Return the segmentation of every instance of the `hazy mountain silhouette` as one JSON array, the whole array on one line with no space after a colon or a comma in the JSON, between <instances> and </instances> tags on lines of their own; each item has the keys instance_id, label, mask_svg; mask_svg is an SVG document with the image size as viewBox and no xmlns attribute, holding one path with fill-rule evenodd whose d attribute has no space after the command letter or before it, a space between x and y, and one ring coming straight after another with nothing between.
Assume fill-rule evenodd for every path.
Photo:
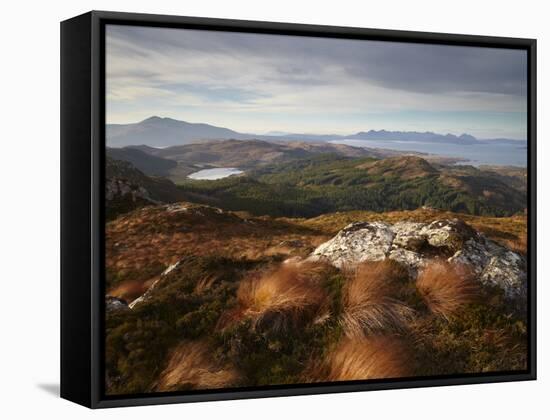
<instances>
[{"instance_id":1,"label":"hazy mountain silhouette","mask_svg":"<svg viewBox=\"0 0 550 420\"><path fill-rule=\"evenodd\" d=\"M139 145L143 144L155 147L163 147L186 144L195 141L205 139L243 139L242 135L230 129L218 127L207 124L185 122L169 118L162 118L157 116L153 116L138 123L124 124L107 124L107 144L111 147L121 147L131 145Z\"/></svg>"},{"instance_id":2,"label":"hazy mountain silhouette","mask_svg":"<svg viewBox=\"0 0 550 420\"><path fill-rule=\"evenodd\" d=\"M453 134L442 134L431 132L417 132L377 130L363 131L353 134L345 135L296 133L290 134L277 132L276 135L264 135L241 133L227 128L201 123L193 123L167 118L154 116L137 123L123 124L108 124L106 130L108 147L122 147L132 145L145 145L153 147L165 147L188 144L205 140L225 140L229 139L240 140L293 141L319 142L344 139L401 141L442 143L449 144L478 144L488 141L503 143L517 142L520 147L524 142L508 139L482 140L468 134L462 134L458 136Z\"/></svg>"}]
</instances>

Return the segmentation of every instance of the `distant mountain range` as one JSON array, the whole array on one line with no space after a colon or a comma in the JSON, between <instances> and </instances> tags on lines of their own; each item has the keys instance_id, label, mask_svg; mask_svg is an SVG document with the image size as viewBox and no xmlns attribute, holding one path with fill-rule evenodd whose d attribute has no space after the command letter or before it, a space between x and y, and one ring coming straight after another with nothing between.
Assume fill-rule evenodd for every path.
<instances>
[{"instance_id":1,"label":"distant mountain range","mask_svg":"<svg viewBox=\"0 0 550 420\"><path fill-rule=\"evenodd\" d=\"M430 132L408 132L400 131L372 130L348 135L288 133L273 132L269 135L262 135L242 133L226 128L200 123L193 123L167 118L154 116L137 123L125 124L108 124L106 128L107 146L112 147L122 147L132 145L147 145L153 147L165 147L189 144L205 140L225 140L229 139L240 140L289 141L321 142L326 141L348 139L362 140L428 142L454 144L477 144L489 141L496 143L513 143L524 144L520 141L509 139L488 139L480 140L469 134L463 134L459 136L451 134L441 134Z\"/></svg>"},{"instance_id":2,"label":"distant mountain range","mask_svg":"<svg viewBox=\"0 0 550 420\"><path fill-rule=\"evenodd\" d=\"M476 144L481 141L469 134L463 134L459 136L448 134L444 135L431 132L403 132L399 131L373 130L366 132L361 132L348 136L346 138L364 140L377 140L400 141L410 141L431 142L461 144Z\"/></svg>"}]
</instances>

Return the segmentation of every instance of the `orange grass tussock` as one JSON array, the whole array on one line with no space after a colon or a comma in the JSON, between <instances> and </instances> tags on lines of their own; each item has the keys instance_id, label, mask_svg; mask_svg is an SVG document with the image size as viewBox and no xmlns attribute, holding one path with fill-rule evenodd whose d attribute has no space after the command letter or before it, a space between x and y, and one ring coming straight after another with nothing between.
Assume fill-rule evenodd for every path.
<instances>
[{"instance_id":1,"label":"orange grass tussock","mask_svg":"<svg viewBox=\"0 0 550 420\"><path fill-rule=\"evenodd\" d=\"M316 382L326 382L394 378L404 378L413 374L410 353L406 344L402 341L394 337L384 336L373 336L368 338L354 339L344 338L317 368L309 369L305 380Z\"/></svg>"},{"instance_id":2,"label":"orange grass tussock","mask_svg":"<svg viewBox=\"0 0 550 420\"><path fill-rule=\"evenodd\" d=\"M216 389L234 386L238 384L240 376L236 369L228 365L223 365L214 361L211 356L212 351L204 341L196 341L181 343L173 350L169 357L167 366L161 373L154 387L158 391L169 391L195 389Z\"/></svg>"},{"instance_id":3,"label":"orange grass tussock","mask_svg":"<svg viewBox=\"0 0 550 420\"><path fill-rule=\"evenodd\" d=\"M405 269L391 260L382 260L384 261L367 262L360 265L353 274L344 287L343 294L344 311L341 322L347 336L351 338L357 338L374 334L384 331L402 332L406 330L409 322L414 317L415 311L394 297L399 285L407 275Z\"/></svg>"},{"instance_id":4,"label":"orange grass tussock","mask_svg":"<svg viewBox=\"0 0 550 420\"><path fill-rule=\"evenodd\" d=\"M145 293L158 278L158 276L145 281L133 280L129 280L121 283L115 287L109 290L108 294L114 297L125 300L127 302L131 302Z\"/></svg>"},{"instance_id":5,"label":"orange grass tussock","mask_svg":"<svg viewBox=\"0 0 550 420\"><path fill-rule=\"evenodd\" d=\"M321 318L328 313L328 296L321 283L324 271L327 266L323 264L304 262L300 263L292 262L282 264L277 268L261 275L242 280L237 291L238 307L222 316L221 323L222 328L236 321L250 318L254 329L268 329L275 332L280 332L290 328L297 327L317 318Z\"/></svg>"},{"instance_id":6,"label":"orange grass tussock","mask_svg":"<svg viewBox=\"0 0 550 420\"><path fill-rule=\"evenodd\" d=\"M462 266L451 264L445 261L435 260L426 266L419 274L416 281L417 288L430 310L434 313L448 319L462 307L467 304L474 301L477 297L479 292L479 288L470 270Z\"/></svg>"}]
</instances>

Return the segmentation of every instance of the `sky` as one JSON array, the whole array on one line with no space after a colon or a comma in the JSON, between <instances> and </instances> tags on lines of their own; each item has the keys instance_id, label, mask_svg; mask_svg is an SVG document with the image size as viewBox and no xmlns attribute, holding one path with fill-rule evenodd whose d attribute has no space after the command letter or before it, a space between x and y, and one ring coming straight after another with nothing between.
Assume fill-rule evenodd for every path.
<instances>
[{"instance_id":1,"label":"sky","mask_svg":"<svg viewBox=\"0 0 550 420\"><path fill-rule=\"evenodd\" d=\"M525 51L519 50L291 36L254 34L163 28L108 25L106 31L106 123L134 123L154 115L230 128L239 132L261 134L276 131L280 132L342 135L371 130L422 131L458 134L467 133L480 138L500 138L527 139L527 56Z\"/></svg>"}]
</instances>

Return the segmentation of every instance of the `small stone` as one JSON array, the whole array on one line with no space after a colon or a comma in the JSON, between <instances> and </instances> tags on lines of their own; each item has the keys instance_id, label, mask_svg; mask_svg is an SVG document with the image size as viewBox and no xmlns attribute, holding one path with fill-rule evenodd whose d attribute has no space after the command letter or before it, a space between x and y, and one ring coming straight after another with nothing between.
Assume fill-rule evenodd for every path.
<instances>
[{"instance_id":1,"label":"small stone","mask_svg":"<svg viewBox=\"0 0 550 420\"><path fill-rule=\"evenodd\" d=\"M105 299L105 304L106 312L111 312L128 310L129 309L127 303L123 300L106 294Z\"/></svg>"}]
</instances>

